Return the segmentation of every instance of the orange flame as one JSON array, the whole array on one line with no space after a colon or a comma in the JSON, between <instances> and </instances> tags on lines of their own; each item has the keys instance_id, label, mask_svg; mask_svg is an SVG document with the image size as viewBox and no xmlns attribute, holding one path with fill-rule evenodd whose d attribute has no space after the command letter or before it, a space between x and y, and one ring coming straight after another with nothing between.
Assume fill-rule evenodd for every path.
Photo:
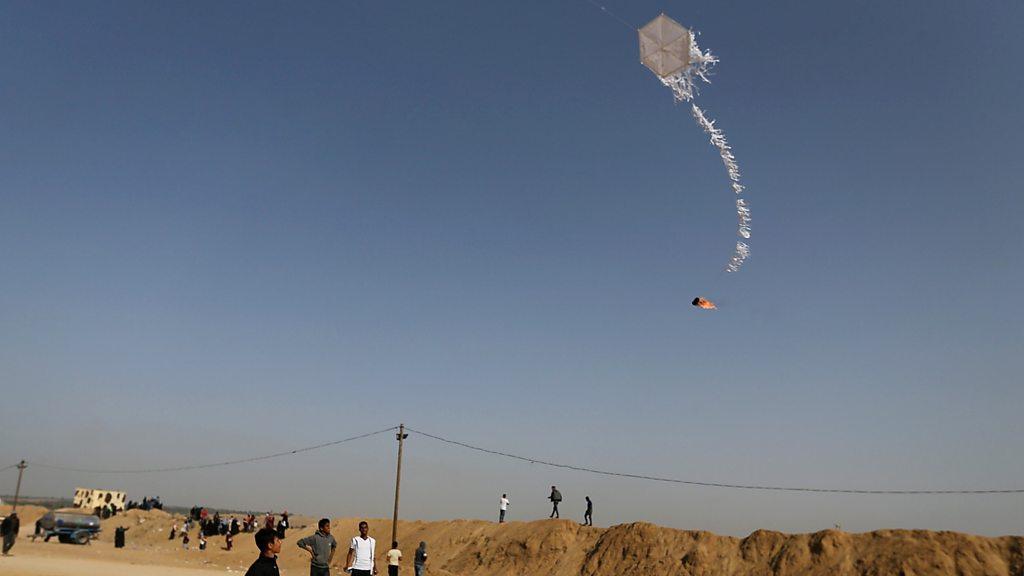
<instances>
[{"instance_id":1,"label":"orange flame","mask_svg":"<svg viewBox=\"0 0 1024 576\"><path fill-rule=\"evenodd\" d=\"M717 309L716 305L712 301L700 297L696 297L692 302L693 305L703 309L709 310L713 310Z\"/></svg>"}]
</instances>

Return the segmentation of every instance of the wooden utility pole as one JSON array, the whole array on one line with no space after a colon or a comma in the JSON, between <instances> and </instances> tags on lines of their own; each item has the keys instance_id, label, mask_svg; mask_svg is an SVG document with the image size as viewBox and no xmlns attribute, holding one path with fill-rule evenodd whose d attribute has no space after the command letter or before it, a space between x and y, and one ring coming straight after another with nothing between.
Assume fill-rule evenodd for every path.
<instances>
[{"instance_id":1,"label":"wooden utility pole","mask_svg":"<svg viewBox=\"0 0 1024 576\"><path fill-rule=\"evenodd\" d=\"M23 473L27 466L26 462L23 459L17 466L19 473L16 489L15 495L12 507L12 513L16 512L20 494L20 489L22 478Z\"/></svg>"},{"instance_id":2,"label":"wooden utility pole","mask_svg":"<svg viewBox=\"0 0 1024 576\"><path fill-rule=\"evenodd\" d=\"M398 451L396 481L393 517L392 533L391 542L397 541L397 528L399 508L399 503L402 459L403 441L409 436L404 431L404 424L400 424L399 431L396 436L398 441ZM390 542L389 547L390 550Z\"/></svg>"}]
</instances>

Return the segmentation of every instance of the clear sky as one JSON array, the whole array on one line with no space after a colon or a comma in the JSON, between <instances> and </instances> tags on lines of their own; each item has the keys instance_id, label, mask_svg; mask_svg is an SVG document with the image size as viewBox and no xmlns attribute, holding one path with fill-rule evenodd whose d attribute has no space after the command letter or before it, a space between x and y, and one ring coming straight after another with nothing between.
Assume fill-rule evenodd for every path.
<instances>
[{"instance_id":1,"label":"clear sky","mask_svg":"<svg viewBox=\"0 0 1024 576\"><path fill-rule=\"evenodd\" d=\"M636 34L584 0L380 2L2 2L0 7L0 466L25 459L84 468L168 466L251 456L336 439L399 423L488 447L574 464L703 481L850 488L1023 488L1024 288L1019 228L1024 212L1018 169L1023 146L1021 2L759 2L607 0L610 10L638 25L664 11L693 29L722 62L697 101L727 134L739 158L754 216L753 256L736 276L721 274L734 242L735 216L721 160L682 105L638 61ZM513 520L545 516L548 486L560 485L567 517L580 517L585 494L594 498L597 525L639 520L741 535L758 528L794 531L915 527L998 534L1023 532L1024 496L873 497L740 492L609 479L510 462L413 437L407 447L402 504L407 518L494 517L500 493L510 493ZM158 494L171 503L385 517L391 513L395 441L382 436L309 454L219 470L136 476L76 474L29 468L24 493L70 496L75 486L127 489L131 497ZM719 301L720 311L705 314L688 305L697 294ZM13 493L16 473L0 472L0 493Z\"/></svg>"}]
</instances>

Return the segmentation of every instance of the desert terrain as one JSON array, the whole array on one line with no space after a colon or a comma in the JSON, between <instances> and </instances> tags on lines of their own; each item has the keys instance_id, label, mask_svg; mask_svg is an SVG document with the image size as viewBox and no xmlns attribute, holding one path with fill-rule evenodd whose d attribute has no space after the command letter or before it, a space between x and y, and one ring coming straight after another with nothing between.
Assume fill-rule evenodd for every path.
<instances>
[{"instance_id":1,"label":"desert terrain","mask_svg":"<svg viewBox=\"0 0 1024 576\"><path fill-rule=\"evenodd\" d=\"M411 557L420 540L428 543L429 560L426 574L440 576L609 576L630 573L658 576L748 576L905 575L1016 576L1024 572L1024 538L1017 536L989 538L958 533L917 530L883 530L856 534L830 530L807 534L787 534L761 530L741 538L667 528L643 522L602 528L586 527L569 520L543 520L500 524L478 520L399 522L399 538L405 557L402 573L412 575ZM182 520L162 511L133 510L103 522L103 533L87 547L30 540L35 520L46 510L29 505L18 508L22 519L21 535L11 557L0 558L0 574L15 576L143 575L200 576L215 573L242 574L257 555L251 534L238 534L232 552L225 551L223 537L210 537L207 551L197 551L194 531L190 550L183 550L179 539L167 540L172 523ZM283 574L308 574L307 554L295 546L295 540L314 531L315 519L294 515L279 561ZM332 572L340 574L348 541L356 532L357 518L333 519L332 530L340 546ZM371 535L378 539L378 567L383 574L391 521L370 519ZM125 549L113 548L113 531L116 526L129 527Z\"/></svg>"}]
</instances>

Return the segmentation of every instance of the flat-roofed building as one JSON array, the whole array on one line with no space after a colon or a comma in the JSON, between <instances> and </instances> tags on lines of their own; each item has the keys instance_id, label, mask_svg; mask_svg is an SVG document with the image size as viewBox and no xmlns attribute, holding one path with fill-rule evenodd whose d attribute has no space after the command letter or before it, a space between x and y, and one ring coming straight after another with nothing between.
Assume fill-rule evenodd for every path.
<instances>
[{"instance_id":1,"label":"flat-roofed building","mask_svg":"<svg viewBox=\"0 0 1024 576\"><path fill-rule=\"evenodd\" d=\"M86 509L91 511L98 507L102 508L109 505L119 511L125 510L125 503L126 493L121 491L84 488L76 488L73 501L74 507Z\"/></svg>"}]
</instances>

